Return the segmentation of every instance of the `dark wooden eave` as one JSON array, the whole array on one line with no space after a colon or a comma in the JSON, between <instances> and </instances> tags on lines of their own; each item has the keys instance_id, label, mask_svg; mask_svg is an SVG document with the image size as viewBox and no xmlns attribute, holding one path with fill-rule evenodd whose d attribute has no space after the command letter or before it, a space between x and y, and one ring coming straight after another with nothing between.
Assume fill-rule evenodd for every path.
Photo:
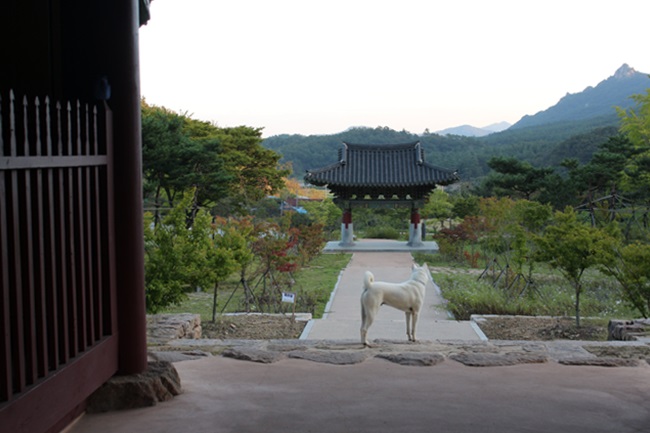
<instances>
[{"instance_id":1,"label":"dark wooden eave","mask_svg":"<svg viewBox=\"0 0 650 433\"><path fill-rule=\"evenodd\" d=\"M438 185L448 185L459 180L458 172L434 166L424 161L424 152L419 141L409 143L384 145L343 143L343 147L339 152L339 161L331 165L317 169L307 170L305 182L319 186L326 186L336 195L347 199L354 195L361 198L365 195L377 196L382 195L388 198L394 195L403 197L407 194L413 198L420 198Z\"/></svg>"}]
</instances>

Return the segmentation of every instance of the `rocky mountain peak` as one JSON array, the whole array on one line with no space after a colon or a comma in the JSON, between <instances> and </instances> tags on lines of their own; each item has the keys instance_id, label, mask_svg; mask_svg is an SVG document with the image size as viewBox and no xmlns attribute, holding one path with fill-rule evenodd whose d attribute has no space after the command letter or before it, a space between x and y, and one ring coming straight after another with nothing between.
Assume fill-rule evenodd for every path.
<instances>
[{"instance_id":1,"label":"rocky mountain peak","mask_svg":"<svg viewBox=\"0 0 650 433\"><path fill-rule=\"evenodd\" d=\"M638 72L633 68L632 68L626 63L624 63L614 74L614 78L618 78L619 79L623 78L627 78L635 75Z\"/></svg>"}]
</instances>

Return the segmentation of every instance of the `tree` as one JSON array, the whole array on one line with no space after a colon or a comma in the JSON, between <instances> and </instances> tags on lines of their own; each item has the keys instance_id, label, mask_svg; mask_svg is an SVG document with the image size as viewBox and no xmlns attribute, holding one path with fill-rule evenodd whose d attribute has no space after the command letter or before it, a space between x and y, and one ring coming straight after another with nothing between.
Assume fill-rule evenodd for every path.
<instances>
[{"instance_id":1,"label":"tree","mask_svg":"<svg viewBox=\"0 0 650 433\"><path fill-rule=\"evenodd\" d=\"M245 269L251 261L253 257L250 244L253 227L248 219L236 220L232 219L216 218L212 226L212 230L211 237L213 244L209 254L209 264L214 277L213 294L212 322L215 322L216 317L218 290L220 282L224 280L236 271ZM248 299L248 291L245 298Z\"/></svg>"},{"instance_id":2,"label":"tree","mask_svg":"<svg viewBox=\"0 0 650 433\"><path fill-rule=\"evenodd\" d=\"M628 160L624 170L623 182L626 189L630 191L635 191L640 198L646 199L650 198L650 89L648 89L645 94L633 95L632 97L638 105L634 108L626 110L617 107L618 114L621 120L621 130L626 136L632 144L633 151Z\"/></svg>"},{"instance_id":3,"label":"tree","mask_svg":"<svg viewBox=\"0 0 650 433\"><path fill-rule=\"evenodd\" d=\"M628 159L633 155L631 142L623 134L618 136L610 137L608 141L600 145L598 151L594 153L590 162L581 166L576 159L566 159L560 164L567 169L569 175L568 182L572 187L575 195L579 196L581 200L598 198L610 194L619 187L624 169Z\"/></svg>"},{"instance_id":4,"label":"tree","mask_svg":"<svg viewBox=\"0 0 650 433\"><path fill-rule=\"evenodd\" d=\"M333 201L329 196L328 198L318 201L310 201L303 203L303 207L307 210L307 214L313 223L321 225L329 238L333 232L340 229L342 211Z\"/></svg>"},{"instance_id":5,"label":"tree","mask_svg":"<svg viewBox=\"0 0 650 433\"><path fill-rule=\"evenodd\" d=\"M452 216L463 219L467 216L474 216L478 215L479 211L479 197L475 195L467 194L462 194L453 198Z\"/></svg>"},{"instance_id":6,"label":"tree","mask_svg":"<svg viewBox=\"0 0 650 433\"><path fill-rule=\"evenodd\" d=\"M520 161L516 158L504 157L494 157L489 160L488 165L494 172L489 175L485 182L488 189L492 189L497 196L502 196L506 195L524 198L528 200L532 199L534 195L545 189L547 180L555 171L551 168L535 168L529 163Z\"/></svg>"},{"instance_id":7,"label":"tree","mask_svg":"<svg viewBox=\"0 0 650 433\"><path fill-rule=\"evenodd\" d=\"M429 219L433 218L438 219L440 223L440 227L444 227L444 222L452 217L453 205L449 199L449 195L441 188L435 188L429 196L427 201L421 210L421 216L424 218Z\"/></svg>"},{"instance_id":8,"label":"tree","mask_svg":"<svg viewBox=\"0 0 650 433\"><path fill-rule=\"evenodd\" d=\"M290 170L278 168L280 155L261 146L261 129L242 126L234 128L220 128L208 122L192 119L186 115L176 113L163 107L149 106L143 99L142 105L143 161L144 177L146 189L145 194L152 194L156 208L163 207L173 208L176 195L190 189L194 191L192 211L189 216L189 225L198 208L215 206L220 215L243 214L251 204L266 196L279 191L284 185L284 178Z\"/></svg>"},{"instance_id":9,"label":"tree","mask_svg":"<svg viewBox=\"0 0 650 433\"><path fill-rule=\"evenodd\" d=\"M145 286L147 310L153 314L167 306L179 303L185 296L186 291L209 287L214 280L214 269L209 266L212 245L210 240L211 218L206 211L198 212L191 228L187 224L187 216L192 210L193 191L187 191L160 224L154 226L150 218L145 219Z\"/></svg>"},{"instance_id":10,"label":"tree","mask_svg":"<svg viewBox=\"0 0 650 433\"><path fill-rule=\"evenodd\" d=\"M261 129L242 126L221 129L216 136L222 148L222 154L224 161L224 169L232 178L226 198L219 200L218 212L223 215L234 212L243 213L250 204L279 191L284 187L284 178L289 174L289 170L278 168L280 155L273 151L262 147Z\"/></svg>"},{"instance_id":11,"label":"tree","mask_svg":"<svg viewBox=\"0 0 650 433\"><path fill-rule=\"evenodd\" d=\"M506 259L506 264L510 263L509 256L513 239L511 235L511 228L516 224L514 212L512 210L516 202L510 198L492 198L481 199L480 204L480 214L484 220L485 231L479 239L487 251L500 255Z\"/></svg>"},{"instance_id":12,"label":"tree","mask_svg":"<svg viewBox=\"0 0 650 433\"><path fill-rule=\"evenodd\" d=\"M621 285L625 299L645 318L650 317L650 245L638 242L616 248L610 256L610 260L605 261L603 267L603 272L608 275L613 276Z\"/></svg>"},{"instance_id":13,"label":"tree","mask_svg":"<svg viewBox=\"0 0 650 433\"><path fill-rule=\"evenodd\" d=\"M524 266L528 265L527 276L528 281L532 281L532 276L534 263L533 259L537 251L535 241L535 237L541 234L552 217L552 210L550 205L545 205L534 201L518 200L515 204L513 210L515 223L511 227L511 231L513 239L511 261L516 272L523 274Z\"/></svg>"},{"instance_id":14,"label":"tree","mask_svg":"<svg viewBox=\"0 0 650 433\"><path fill-rule=\"evenodd\" d=\"M185 188L181 184L182 180L188 170L186 162L196 150L188 136L183 130L184 122L183 116L161 107L150 106L143 99L141 104L142 120L143 168L145 188L153 192L156 211L155 217L157 223L159 217L157 211L159 207L174 207L175 194ZM162 198L164 193L164 203Z\"/></svg>"},{"instance_id":15,"label":"tree","mask_svg":"<svg viewBox=\"0 0 650 433\"><path fill-rule=\"evenodd\" d=\"M585 270L602 263L604 252L612 250L617 241L613 235L602 229L586 225L578 221L576 212L568 206L564 212L559 211L555 213L551 224L547 226L543 234L535 239L539 248L535 256L538 261L548 262L553 268L558 270L568 282L572 285L575 292L575 303L576 325L580 327L580 296L583 290L582 280Z\"/></svg>"},{"instance_id":16,"label":"tree","mask_svg":"<svg viewBox=\"0 0 650 433\"><path fill-rule=\"evenodd\" d=\"M215 127L174 112L163 107L149 106L143 99L142 108L143 167L146 190L145 195L149 192L153 193L155 212L155 223L159 222L159 211L161 207L174 208L176 196L190 189L194 191L192 210L189 216L190 223L199 207L207 207L228 191L228 184L233 177L225 171L221 147L214 135ZM207 134L210 129L213 135Z\"/></svg>"},{"instance_id":17,"label":"tree","mask_svg":"<svg viewBox=\"0 0 650 433\"><path fill-rule=\"evenodd\" d=\"M469 262L472 267L476 267L481 254L474 250L478 240L482 234L489 230L485 223L485 218L468 215L460 223L448 228L443 228L433 236L438 243L440 252L449 256L455 260ZM472 251L466 251L465 247L469 245Z\"/></svg>"}]
</instances>

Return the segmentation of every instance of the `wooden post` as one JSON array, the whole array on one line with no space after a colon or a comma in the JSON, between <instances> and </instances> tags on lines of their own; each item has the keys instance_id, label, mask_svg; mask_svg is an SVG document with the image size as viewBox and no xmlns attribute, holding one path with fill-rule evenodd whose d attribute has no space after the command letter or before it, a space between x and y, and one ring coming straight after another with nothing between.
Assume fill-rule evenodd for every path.
<instances>
[{"instance_id":1,"label":"wooden post","mask_svg":"<svg viewBox=\"0 0 650 433\"><path fill-rule=\"evenodd\" d=\"M142 179L139 57L138 38L139 21L138 2L134 0L115 0L106 11L106 19L112 21L113 25L107 27L110 33L104 37L105 63L100 64L108 77L112 92L109 102L113 112L114 133L113 137L114 147L113 158L114 162L115 232L117 306L119 346L119 372L123 374L138 374L147 369L146 310L144 284L144 238L142 192Z\"/></svg>"},{"instance_id":2,"label":"wooden post","mask_svg":"<svg viewBox=\"0 0 650 433\"><path fill-rule=\"evenodd\" d=\"M411 215L409 231L409 240L407 245L412 246L423 246L422 237L422 226L420 218L419 209L414 207L413 207L411 211Z\"/></svg>"},{"instance_id":3,"label":"wooden post","mask_svg":"<svg viewBox=\"0 0 650 433\"><path fill-rule=\"evenodd\" d=\"M342 222L341 227L341 241L339 245L344 246L349 246L354 245L353 225L352 220L352 212L351 208L347 208L343 210Z\"/></svg>"}]
</instances>

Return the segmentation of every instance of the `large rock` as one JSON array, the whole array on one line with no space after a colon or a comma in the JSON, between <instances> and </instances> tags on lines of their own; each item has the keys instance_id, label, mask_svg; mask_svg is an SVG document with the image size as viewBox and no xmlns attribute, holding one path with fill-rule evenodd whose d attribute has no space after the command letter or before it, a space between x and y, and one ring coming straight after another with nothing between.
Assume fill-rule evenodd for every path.
<instances>
[{"instance_id":1,"label":"large rock","mask_svg":"<svg viewBox=\"0 0 650 433\"><path fill-rule=\"evenodd\" d=\"M177 339L200 339L202 335L201 319L199 314L184 313L180 314L159 314L147 316L147 340L149 344L167 344L169 341Z\"/></svg>"},{"instance_id":2,"label":"large rock","mask_svg":"<svg viewBox=\"0 0 650 433\"><path fill-rule=\"evenodd\" d=\"M170 362L149 362L147 371L140 374L124 376L114 376L91 395L88 401L87 412L92 413L129 409L152 406L159 402L166 401L181 393L181 384L179 374Z\"/></svg>"},{"instance_id":3,"label":"large rock","mask_svg":"<svg viewBox=\"0 0 650 433\"><path fill-rule=\"evenodd\" d=\"M641 319L637 320L610 320L608 327L608 340L632 341L637 340L638 337L646 337L650 335L650 319Z\"/></svg>"}]
</instances>

